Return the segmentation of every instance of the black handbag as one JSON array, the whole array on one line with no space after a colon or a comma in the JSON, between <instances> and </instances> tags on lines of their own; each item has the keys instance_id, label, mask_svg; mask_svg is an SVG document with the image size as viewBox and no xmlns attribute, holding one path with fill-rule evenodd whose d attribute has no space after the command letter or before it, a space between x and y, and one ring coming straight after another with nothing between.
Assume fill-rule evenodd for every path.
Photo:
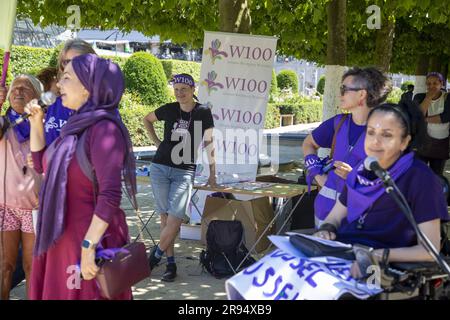
<instances>
[{"instance_id":1,"label":"black handbag","mask_svg":"<svg viewBox=\"0 0 450 320\"><path fill-rule=\"evenodd\" d=\"M345 247L338 247L330 246L315 240L299 235L291 235L289 238L290 243L308 257L332 256L335 257L350 260L355 260L355 256L352 247L347 248Z\"/></svg>"}]
</instances>

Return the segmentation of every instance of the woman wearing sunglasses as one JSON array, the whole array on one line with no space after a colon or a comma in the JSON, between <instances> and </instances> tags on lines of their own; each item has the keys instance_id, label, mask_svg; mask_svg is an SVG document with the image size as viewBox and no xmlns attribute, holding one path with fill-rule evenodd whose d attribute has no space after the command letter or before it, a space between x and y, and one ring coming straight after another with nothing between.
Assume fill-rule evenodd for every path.
<instances>
[{"instance_id":1,"label":"woman wearing sunglasses","mask_svg":"<svg viewBox=\"0 0 450 320\"><path fill-rule=\"evenodd\" d=\"M58 97L54 103L48 107L45 117L44 128L45 141L47 146L59 137L62 127L66 124L68 119L74 112L74 111L64 106L62 103L61 97ZM79 39L73 39L66 42L58 57L58 73L62 74L66 65L75 57L85 54L95 54L95 52L91 45L83 40Z\"/></svg>"},{"instance_id":2,"label":"woman wearing sunglasses","mask_svg":"<svg viewBox=\"0 0 450 320\"><path fill-rule=\"evenodd\" d=\"M391 84L387 76L375 68L355 68L349 70L343 75L341 88L340 108L345 112L325 121L308 136L303 143L303 151L305 159L306 179L309 185L314 182L321 187L314 204L315 218L315 223L318 227L331 210L343 189L347 175L351 172L355 165L365 158L364 142L367 119L370 109L375 107L384 102L391 89ZM323 170L327 162L317 156L317 152L321 148L333 148L331 171Z\"/></svg>"}]
</instances>

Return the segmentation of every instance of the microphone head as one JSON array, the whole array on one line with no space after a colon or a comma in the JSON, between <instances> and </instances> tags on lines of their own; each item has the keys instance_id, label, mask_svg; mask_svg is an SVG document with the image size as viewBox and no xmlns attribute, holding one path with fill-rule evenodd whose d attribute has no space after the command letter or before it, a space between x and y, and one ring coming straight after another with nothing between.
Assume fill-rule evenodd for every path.
<instances>
[{"instance_id":1,"label":"microphone head","mask_svg":"<svg viewBox=\"0 0 450 320\"><path fill-rule=\"evenodd\" d=\"M48 106L53 104L56 100L57 97L56 96L53 92L49 91L42 93L40 99L44 105Z\"/></svg>"},{"instance_id":2,"label":"microphone head","mask_svg":"<svg viewBox=\"0 0 450 320\"><path fill-rule=\"evenodd\" d=\"M364 161L364 167L366 170L373 171L373 165L376 163L378 163L378 159L374 157L368 156Z\"/></svg>"}]
</instances>

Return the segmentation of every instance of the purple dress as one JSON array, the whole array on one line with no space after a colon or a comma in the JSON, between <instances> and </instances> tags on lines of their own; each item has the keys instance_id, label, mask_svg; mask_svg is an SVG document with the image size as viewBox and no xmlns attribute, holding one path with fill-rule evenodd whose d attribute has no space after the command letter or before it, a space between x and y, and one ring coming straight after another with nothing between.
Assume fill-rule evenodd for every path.
<instances>
[{"instance_id":1,"label":"purple dress","mask_svg":"<svg viewBox=\"0 0 450 320\"><path fill-rule=\"evenodd\" d=\"M99 186L96 205L94 201L94 192L92 183L83 173L75 156L72 159L68 169L66 222L64 232L53 247L40 256L33 258L31 281L30 298L34 300L48 299L57 300L85 300L102 299L99 289L95 280L86 281L80 280L76 272L76 266L80 262L81 252L81 243L91 223L94 213L109 225L105 233L102 243L104 248L123 247L129 240L128 229L124 212L120 209L121 193L121 171L126 148L125 141L118 126L111 121L103 120L90 127L86 139L86 146L87 154L95 170ZM42 151L32 155L37 170L47 167ZM131 288L114 299L132 299Z\"/></svg>"}]
</instances>

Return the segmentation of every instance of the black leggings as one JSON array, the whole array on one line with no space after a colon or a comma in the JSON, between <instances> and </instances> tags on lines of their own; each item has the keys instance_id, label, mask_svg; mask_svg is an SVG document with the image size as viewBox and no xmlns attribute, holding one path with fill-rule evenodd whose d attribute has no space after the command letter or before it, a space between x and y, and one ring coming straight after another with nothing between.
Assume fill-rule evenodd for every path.
<instances>
[{"instance_id":1,"label":"black leggings","mask_svg":"<svg viewBox=\"0 0 450 320\"><path fill-rule=\"evenodd\" d=\"M438 175L443 175L443 172L445 167L446 159L436 159L424 157L420 156L419 158L423 161L428 165L429 165L432 170L432 171Z\"/></svg>"}]
</instances>

